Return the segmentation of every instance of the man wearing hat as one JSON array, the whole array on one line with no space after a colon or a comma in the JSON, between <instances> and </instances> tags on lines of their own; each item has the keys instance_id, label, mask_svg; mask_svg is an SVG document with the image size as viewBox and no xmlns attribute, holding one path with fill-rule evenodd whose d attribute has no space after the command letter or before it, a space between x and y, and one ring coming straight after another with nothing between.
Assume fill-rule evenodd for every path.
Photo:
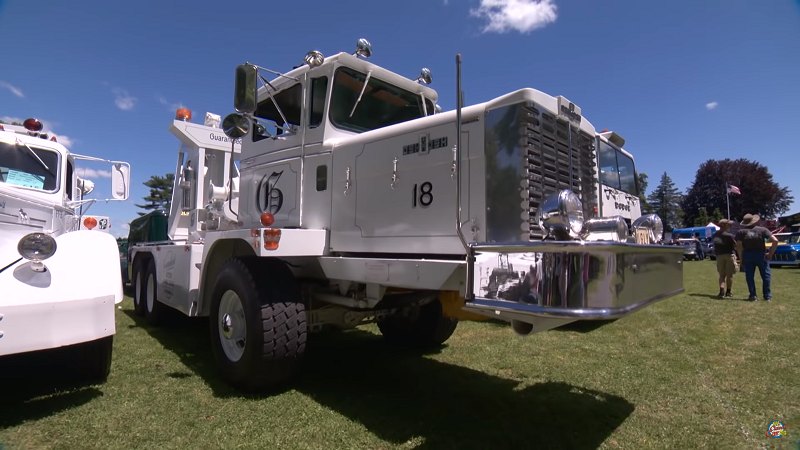
<instances>
[{"instance_id":1,"label":"man wearing hat","mask_svg":"<svg viewBox=\"0 0 800 450\"><path fill-rule=\"evenodd\" d=\"M733 222L727 219L723 219L718 222L719 229L713 236L712 240L713 244L713 248L716 258L717 271L719 276L719 298L728 297L733 297L731 292L733 275L736 271L735 257L734 252L736 245L734 237L730 232L730 227Z\"/></svg>"},{"instance_id":2,"label":"man wearing hat","mask_svg":"<svg viewBox=\"0 0 800 450\"><path fill-rule=\"evenodd\" d=\"M749 293L749 301L757 301L755 282L755 271L757 267L762 279L764 300L771 301L771 275L769 263L776 250L777 240L768 229L757 225L760 219L759 214L746 214L740 224L743 228L737 232L735 238L737 251L741 257ZM768 253L766 253L765 239L770 241L771 245Z\"/></svg>"}]
</instances>

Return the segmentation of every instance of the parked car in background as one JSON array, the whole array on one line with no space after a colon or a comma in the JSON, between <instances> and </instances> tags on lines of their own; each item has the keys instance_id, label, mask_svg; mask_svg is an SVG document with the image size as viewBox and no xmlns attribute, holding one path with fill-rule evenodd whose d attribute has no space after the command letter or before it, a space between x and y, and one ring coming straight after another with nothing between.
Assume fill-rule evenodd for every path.
<instances>
[{"instance_id":1,"label":"parked car in background","mask_svg":"<svg viewBox=\"0 0 800 450\"><path fill-rule=\"evenodd\" d=\"M683 246L683 254L684 260L700 260L705 258L705 253L701 259L701 255L698 254L697 249L696 241L693 239L686 238L678 239L678 245Z\"/></svg>"},{"instance_id":2,"label":"parked car in background","mask_svg":"<svg viewBox=\"0 0 800 450\"><path fill-rule=\"evenodd\" d=\"M774 235L778 240L778 246L773 257L770 261L770 266L774 267L791 266L795 267L800 266L800 260L798 257L798 252L800 252L800 231L787 233L778 233Z\"/></svg>"}]
</instances>

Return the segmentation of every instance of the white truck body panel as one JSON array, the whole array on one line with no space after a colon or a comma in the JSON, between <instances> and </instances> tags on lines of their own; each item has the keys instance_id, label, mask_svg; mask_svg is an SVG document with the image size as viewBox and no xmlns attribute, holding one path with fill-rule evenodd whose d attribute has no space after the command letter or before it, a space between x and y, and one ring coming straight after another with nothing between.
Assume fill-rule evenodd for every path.
<instances>
[{"instance_id":1,"label":"white truck body panel","mask_svg":"<svg viewBox=\"0 0 800 450\"><path fill-rule=\"evenodd\" d=\"M81 219L76 209L83 199L75 169L75 160L83 157L73 156L62 144L27 133L21 126L5 125L0 132L0 294L0 356L50 349L88 342L111 336L115 333L115 306L123 299L117 242L109 233L79 229ZM32 270L32 263L23 258L16 248L22 237L35 231L55 238L56 251L50 258L43 260L45 271ZM126 175L130 172L126 163L94 159L90 160L121 164ZM125 191L122 195L126 198L128 181L118 187ZM46 176L31 172L46 168Z\"/></svg>"}]
</instances>

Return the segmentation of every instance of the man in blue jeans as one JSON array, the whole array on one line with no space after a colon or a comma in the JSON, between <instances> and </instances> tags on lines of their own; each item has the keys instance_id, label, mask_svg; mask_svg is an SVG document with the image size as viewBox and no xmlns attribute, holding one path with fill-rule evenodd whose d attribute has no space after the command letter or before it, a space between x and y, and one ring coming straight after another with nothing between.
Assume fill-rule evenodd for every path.
<instances>
[{"instance_id":1,"label":"man in blue jeans","mask_svg":"<svg viewBox=\"0 0 800 450\"><path fill-rule=\"evenodd\" d=\"M740 224L743 228L737 232L735 238L737 251L741 258L749 293L749 301L757 301L755 281L755 271L757 267L763 282L763 296L766 301L771 301L771 275L769 263L776 250L777 240L768 229L757 225L760 219L759 214L746 214ZM766 250L765 240L769 240L771 244L768 254Z\"/></svg>"}]
</instances>

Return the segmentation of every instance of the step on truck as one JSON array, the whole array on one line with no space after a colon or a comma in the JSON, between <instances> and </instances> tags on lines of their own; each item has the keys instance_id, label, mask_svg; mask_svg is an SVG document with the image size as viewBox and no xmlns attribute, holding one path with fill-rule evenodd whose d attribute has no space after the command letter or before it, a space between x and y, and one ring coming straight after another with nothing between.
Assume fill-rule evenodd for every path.
<instances>
[{"instance_id":1,"label":"step on truck","mask_svg":"<svg viewBox=\"0 0 800 450\"><path fill-rule=\"evenodd\" d=\"M75 154L58 142L56 136L44 131L41 121L27 118L22 125L0 124L0 358L55 349L72 355L65 360L89 380L105 380L110 370L113 336L115 332L115 305L123 300L116 240L109 233L97 231L101 220L109 221L106 216L83 216L84 212L98 199L88 198L96 185L92 180L81 177L82 169L102 170L111 179L111 198L105 200L125 200L128 196L130 167L128 163Z\"/></svg>"},{"instance_id":2,"label":"step on truck","mask_svg":"<svg viewBox=\"0 0 800 450\"><path fill-rule=\"evenodd\" d=\"M180 110L170 129L180 141L166 241L133 245L130 249L135 292L134 308L155 324L169 306L189 316L208 316L213 354L224 379L241 389L262 389L289 380L303 358L308 334L331 327L343 329L374 322L389 344L422 348L442 345L455 330L459 319L489 318L509 322L518 334L548 330L578 320L616 319L683 290L681 250L661 245L663 226L657 215L643 215L628 226L623 217L596 217L598 182L594 128L572 101L525 88L479 104L440 113L427 68L415 81L368 62L370 43L360 39L356 54L342 53L326 58L317 50L307 54L302 65L284 73L247 63L235 69L234 112L222 120L222 129L189 122L190 111Z\"/></svg>"}]
</instances>

